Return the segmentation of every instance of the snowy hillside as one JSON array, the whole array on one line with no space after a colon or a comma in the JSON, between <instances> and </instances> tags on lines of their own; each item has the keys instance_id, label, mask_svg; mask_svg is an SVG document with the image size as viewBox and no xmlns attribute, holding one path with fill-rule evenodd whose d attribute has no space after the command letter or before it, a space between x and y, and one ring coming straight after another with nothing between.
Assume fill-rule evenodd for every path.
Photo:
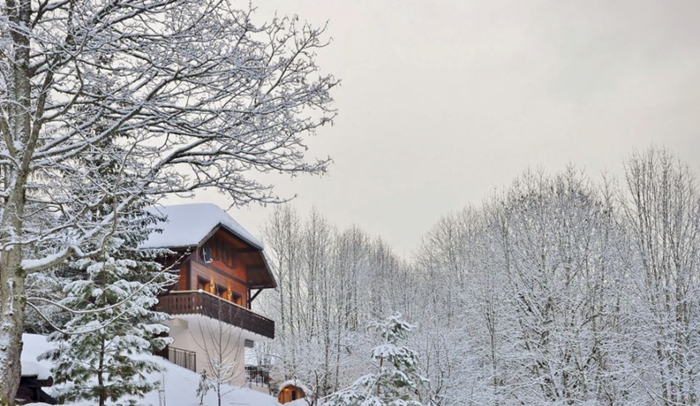
<instances>
[{"instance_id":1,"label":"snowy hillside","mask_svg":"<svg viewBox=\"0 0 700 406\"><path fill-rule=\"evenodd\" d=\"M195 395L199 380L199 376L193 372L173 364L159 357L151 357L164 366L165 406L198 406L199 402ZM229 386L222 400L222 405L251 406L280 406L275 398L247 388L237 389ZM25 334L23 336L24 348L22 354L22 361L28 365L38 362L41 366L50 369L51 365L49 361L36 361L39 355L51 348L51 344L47 342L45 336ZM159 405L159 394L157 390L146 395L144 399L139 401L139 405ZM204 399L203 405L213 405L217 404L215 393L211 392ZM155 381L163 379L161 374L148 374L147 379ZM92 406L94 402L81 402L72 406ZM51 388L47 388L47 392L51 394ZM34 406L43 405L35 402Z\"/></svg>"}]
</instances>

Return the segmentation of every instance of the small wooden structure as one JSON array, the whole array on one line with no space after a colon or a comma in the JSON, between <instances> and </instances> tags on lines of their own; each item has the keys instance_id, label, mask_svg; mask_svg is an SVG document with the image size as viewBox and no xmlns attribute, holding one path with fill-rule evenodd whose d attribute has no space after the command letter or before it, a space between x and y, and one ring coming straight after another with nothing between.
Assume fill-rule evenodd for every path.
<instances>
[{"instance_id":1,"label":"small wooden structure","mask_svg":"<svg viewBox=\"0 0 700 406\"><path fill-rule=\"evenodd\" d=\"M21 405L28 403L40 402L52 405L58 404L56 400L44 392L42 388L53 386L53 379L47 369L34 362L22 361L22 370L20 384L16 398L17 403Z\"/></svg>"},{"instance_id":2,"label":"small wooden structure","mask_svg":"<svg viewBox=\"0 0 700 406\"><path fill-rule=\"evenodd\" d=\"M278 402L282 404L291 402L295 400L304 398L312 395L312 392L304 385L299 381L297 380L291 380L282 383L279 388Z\"/></svg>"}]
</instances>

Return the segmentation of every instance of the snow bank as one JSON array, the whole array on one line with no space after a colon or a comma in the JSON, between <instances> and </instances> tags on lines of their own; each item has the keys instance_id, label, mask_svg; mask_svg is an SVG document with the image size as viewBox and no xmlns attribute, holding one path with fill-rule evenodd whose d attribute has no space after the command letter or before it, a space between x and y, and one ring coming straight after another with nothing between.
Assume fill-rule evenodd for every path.
<instances>
[{"instance_id":1,"label":"snow bank","mask_svg":"<svg viewBox=\"0 0 700 406\"><path fill-rule=\"evenodd\" d=\"M159 373L146 374L146 378L150 381L164 380L164 391L167 406L198 406L199 402L196 396L196 391L199 381L199 375L191 371L173 364L159 357L148 356L163 366L165 370L163 376ZM224 384L222 400L222 405L253 406L281 406L274 397L246 388L234 388ZM21 357L23 362L31 362L36 364L49 371L51 366L50 361L37 361L36 356L52 348L52 344L47 342L44 336L23 334L24 349ZM157 389L145 395L144 399L140 399L136 402L142 406L159 406L159 393ZM211 390L204 399L203 405L217 405L216 394ZM94 406L94 402L81 402L65 406ZM33 403L32 406L45 406L45 403ZM46 392L51 394L52 388L45 388Z\"/></svg>"},{"instance_id":2,"label":"snow bank","mask_svg":"<svg viewBox=\"0 0 700 406\"><path fill-rule=\"evenodd\" d=\"M310 405L310 401L306 398L302 398L289 402L285 403L284 406L308 406Z\"/></svg>"},{"instance_id":3,"label":"snow bank","mask_svg":"<svg viewBox=\"0 0 700 406\"><path fill-rule=\"evenodd\" d=\"M160 217L167 217L166 222L158 222L154 227L162 230L162 233L152 232L147 240L139 248L172 248L197 246L216 227L220 225L232 233L260 250L264 248L263 244L223 210L214 204L208 203L177 205L152 207L147 210Z\"/></svg>"}]
</instances>

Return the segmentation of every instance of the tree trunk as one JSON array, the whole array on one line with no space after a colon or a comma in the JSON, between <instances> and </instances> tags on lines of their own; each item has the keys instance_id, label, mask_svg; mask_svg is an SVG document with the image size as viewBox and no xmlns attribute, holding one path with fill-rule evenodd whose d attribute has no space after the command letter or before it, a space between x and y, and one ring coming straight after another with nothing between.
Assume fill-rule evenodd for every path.
<instances>
[{"instance_id":1,"label":"tree trunk","mask_svg":"<svg viewBox=\"0 0 700 406\"><path fill-rule=\"evenodd\" d=\"M105 339L102 337L101 342L100 354L97 375L98 384L99 396L98 400L99 406L104 406L106 402L106 389L104 385L104 370L105 348Z\"/></svg>"},{"instance_id":2,"label":"tree trunk","mask_svg":"<svg viewBox=\"0 0 700 406\"><path fill-rule=\"evenodd\" d=\"M0 254L0 406L14 405L14 398L17 392L21 375L21 364L20 360L22 345L22 334L24 327L24 315L26 302L25 289L25 276L21 266L22 256L22 245L18 243ZM4 209L0 225L0 235L6 238L10 236L17 240L21 239L24 209L24 196L22 192L23 186L14 188L15 189ZM22 185L26 182L26 177L17 181L16 184Z\"/></svg>"},{"instance_id":3,"label":"tree trunk","mask_svg":"<svg viewBox=\"0 0 700 406\"><path fill-rule=\"evenodd\" d=\"M31 16L31 2L27 0L7 0L5 10L12 27L11 36L13 44L14 62L11 67L12 75L11 81L8 85L10 99L16 103L9 107L10 116L7 130L13 142L10 153L14 155L18 165L6 168L5 181L11 186L10 193L3 205L0 223L0 235L5 242L12 242L7 250L0 254L0 405L14 405L14 399L18 390L21 373L20 357L22 346L22 334L24 326L24 315L26 299L24 291L24 273L21 267L22 255L21 241L25 201L24 188L28 177L29 159L31 155L31 97L29 37L25 31L19 31L16 27L28 27Z\"/></svg>"},{"instance_id":4,"label":"tree trunk","mask_svg":"<svg viewBox=\"0 0 700 406\"><path fill-rule=\"evenodd\" d=\"M21 371L20 357L22 346L22 336L25 304L24 289L24 279L20 266L20 246L3 253L0 262L0 406L12 406L19 386Z\"/></svg>"}]
</instances>

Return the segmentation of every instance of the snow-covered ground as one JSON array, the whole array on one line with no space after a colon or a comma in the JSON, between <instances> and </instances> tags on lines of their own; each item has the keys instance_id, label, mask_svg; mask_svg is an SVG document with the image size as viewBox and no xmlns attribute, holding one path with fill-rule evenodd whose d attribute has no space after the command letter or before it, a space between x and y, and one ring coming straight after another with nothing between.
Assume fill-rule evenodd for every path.
<instances>
[{"instance_id":1,"label":"snow-covered ground","mask_svg":"<svg viewBox=\"0 0 700 406\"><path fill-rule=\"evenodd\" d=\"M303 399L298 399L284 404L284 406L309 406L309 402L307 402L306 398L301 398Z\"/></svg>"},{"instance_id":2,"label":"snow-covered ground","mask_svg":"<svg viewBox=\"0 0 700 406\"><path fill-rule=\"evenodd\" d=\"M146 378L153 381L161 380L164 375L164 382L165 406L199 406L199 401L196 397L196 390L199 380L199 375L191 371L173 364L159 357L151 357L161 364L165 370L164 374L148 374ZM226 387L225 394L222 398L222 405L249 406L276 406L280 405L274 397L263 394L247 388L240 388ZM52 364L48 361L38 361L36 357L51 348L51 344L47 342L45 336L25 334L23 335L24 347L22 354L22 363L36 363L50 370ZM159 390L148 393L143 399L138 401L139 405L151 405L156 406L160 405L159 396ZM217 405L216 395L211 390L204 399L203 405ZM70 406L93 406L94 402L81 402ZM34 403L33 406L46 405L41 403ZM51 388L46 388L47 393L51 394Z\"/></svg>"}]
</instances>

